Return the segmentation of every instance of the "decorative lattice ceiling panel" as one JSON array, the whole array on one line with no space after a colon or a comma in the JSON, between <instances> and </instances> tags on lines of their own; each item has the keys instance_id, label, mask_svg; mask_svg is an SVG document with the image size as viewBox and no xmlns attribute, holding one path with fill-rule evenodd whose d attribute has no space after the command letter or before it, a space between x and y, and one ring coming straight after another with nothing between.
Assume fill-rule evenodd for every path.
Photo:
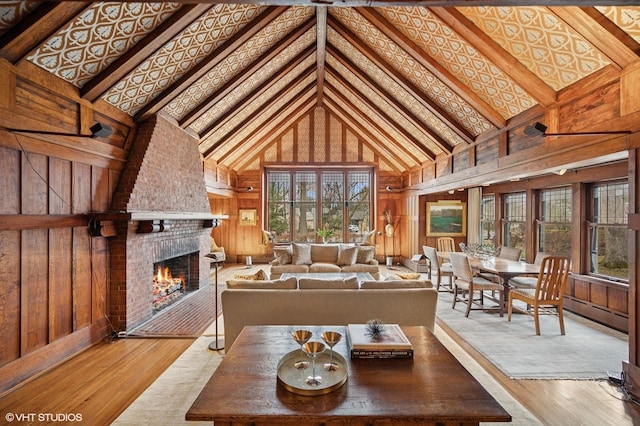
<instances>
[{"instance_id":1,"label":"decorative lattice ceiling panel","mask_svg":"<svg viewBox=\"0 0 640 426\"><path fill-rule=\"evenodd\" d=\"M595 8L599 11L611 21L630 36L637 42L640 43L640 6L630 6L610 7L598 6Z\"/></svg>"},{"instance_id":2,"label":"decorative lattice ceiling panel","mask_svg":"<svg viewBox=\"0 0 640 426\"><path fill-rule=\"evenodd\" d=\"M401 32L408 37L446 69L473 91L484 101L490 105L506 119L510 118L535 105L536 101L517 84L476 50L473 46L430 12L428 8L410 7L399 7L397 8L382 8L376 9Z\"/></svg>"},{"instance_id":3,"label":"decorative lattice ceiling panel","mask_svg":"<svg viewBox=\"0 0 640 426\"><path fill-rule=\"evenodd\" d=\"M180 3L132 3L107 2L103 3L95 3L72 21L58 31L26 58L38 66L75 85L80 87L137 43L141 38L145 36L180 8Z\"/></svg>"},{"instance_id":4,"label":"decorative lattice ceiling panel","mask_svg":"<svg viewBox=\"0 0 640 426\"><path fill-rule=\"evenodd\" d=\"M41 5L41 2L29 1L4 1L0 3L0 36L9 29L13 27L16 23L20 22L23 18L36 9Z\"/></svg>"},{"instance_id":5,"label":"decorative lattice ceiling panel","mask_svg":"<svg viewBox=\"0 0 640 426\"><path fill-rule=\"evenodd\" d=\"M472 8L464 7L458 9L495 41L555 90L560 90L608 65L609 61L583 37L562 21L545 7L478 7Z\"/></svg>"}]
</instances>

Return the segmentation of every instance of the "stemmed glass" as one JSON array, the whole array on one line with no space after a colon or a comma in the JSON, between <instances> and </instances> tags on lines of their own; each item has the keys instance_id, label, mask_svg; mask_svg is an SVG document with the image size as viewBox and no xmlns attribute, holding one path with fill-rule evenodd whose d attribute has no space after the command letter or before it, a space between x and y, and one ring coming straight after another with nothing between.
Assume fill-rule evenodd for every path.
<instances>
[{"instance_id":1,"label":"stemmed glass","mask_svg":"<svg viewBox=\"0 0 640 426\"><path fill-rule=\"evenodd\" d=\"M341 339L342 335L335 331L325 331L322 335L323 340L330 348L330 359L329 363L324 364L323 368L328 371L335 371L339 368L339 364L333 363L333 348Z\"/></svg>"},{"instance_id":2,"label":"stemmed glass","mask_svg":"<svg viewBox=\"0 0 640 426\"><path fill-rule=\"evenodd\" d=\"M307 377L306 381L307 385L316 386L322 383L322 377L315 374L315 360L325 349L325 343L314 341L305 343L302 347L304 352L311 358L312 362L312 374Z\"/></svg>"},{"instance_id":3,"label":"stemmed glass","mask_svg":"<svg viewBox=\"0 0 640 426\"><path fill-rule=\"evenodd\" d=\"M304 361L303 346L312 336L312 332L308 330L297 330L292 333L293 339L300 345L301 355L301 360L295 363L294 365L296 369L304 369L308 368L309 364L307 361Z\"/></svg>"}]
</instances>

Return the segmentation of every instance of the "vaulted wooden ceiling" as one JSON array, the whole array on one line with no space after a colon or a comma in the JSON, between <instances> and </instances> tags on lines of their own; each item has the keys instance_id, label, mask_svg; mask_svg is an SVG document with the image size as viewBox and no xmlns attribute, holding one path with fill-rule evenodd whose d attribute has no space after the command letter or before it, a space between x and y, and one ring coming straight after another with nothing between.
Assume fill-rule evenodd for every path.
<instances>
[{"instance_id":1,"label":"vaulted wooden ceiling","mask_svg":"<svg viewBox=\"0 0 640 426\"><path fill-rule=\"evenodd\" d=\"M530 6L529 2L471 1L376 2L347 0L302 2L270 0L234 3L220 2L62 2L0 1L0 55L15 64L27 60L77 87L81 96L92 103L101 100L141 121L161 111L176 119L180 126L198 138L203 157L241 171L287 127L319 106L329 111L397 171L402 172L451 153L456 145L473 143L485 132L503 129L513 117L533 107L552 107L560 91L609 66L619 70L640 59L640 9L633 1L597 2L614 6L575 7L566 1L545 1L546 6ZM510 8L503 3L519 4Z\"/></svg>"}]
</instances>

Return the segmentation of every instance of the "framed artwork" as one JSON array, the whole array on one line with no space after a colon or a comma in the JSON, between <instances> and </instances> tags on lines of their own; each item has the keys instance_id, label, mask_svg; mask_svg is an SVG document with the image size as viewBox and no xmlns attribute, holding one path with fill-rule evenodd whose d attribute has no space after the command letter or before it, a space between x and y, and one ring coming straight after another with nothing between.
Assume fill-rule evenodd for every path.
<instances>
[{"instance_id":1,"label":"framed artwork","mask_svg":"<svg viewBox=\"0 0 640 426\"><path fill-rule=\"evenodd\" d=\"M446 236L459 237L466 236L466 203L462 202L442 201L437 202L427 202L426 227L427 236Z\"/></svg>"},{"instance_id":2,"label":"framed artwork","mask_svg":"<svg viewBox=\"0 0 640 426\"><path fill-rule=\"evenodd\" d=\"M239 209L239 226L253 226L257 225L257 209Z\"/></svg>"}]
</instances>

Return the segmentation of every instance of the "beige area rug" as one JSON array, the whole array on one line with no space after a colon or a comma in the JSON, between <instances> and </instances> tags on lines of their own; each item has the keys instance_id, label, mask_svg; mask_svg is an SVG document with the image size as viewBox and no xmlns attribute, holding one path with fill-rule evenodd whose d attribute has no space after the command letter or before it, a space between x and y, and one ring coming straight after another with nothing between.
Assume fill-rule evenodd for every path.
<instances>
[{"instance_id":1,"label":"beige area rug","mask_svg":"<svg viewBox=\"0 0 640 426\"><path fill-rule=\"evenodd\" d=\"M210 425L210 422L192 422L184 419L186 413L223 358L224 351L218 352L207 349L210 343L215 342L215 321L151 386L114 421L111 425L124 426L156 425L160 426L199 425ZM534 417L518 402L505 391L490 375L465 352L442 330L437 327L436 335L448 349L512 416L513 420L512 424L518 426L532 426L542 424ZM219 334L224 327L222 317L219 317ZM493 425L493 423L483 423L483 425ZM496 426L504 423L495 423Z\"/></svg>"},{"instance_id":2,"label":"beige area rug","mask_svg":"<svg viewBox=\"0 0 640 426\"><path fill-rule=\"evenodd\" d=\"M457 302L455 309L451 309L452 293L440 293L437 309L438 318L446 330L454 333L469 344L511 379L561 379L580 380L607 379L607 371L619 371L623 360L628 360L628 336L622 333L574 314L565 311L565 335L560 335L558 319L555 315L541 316L541 336L536 336L533 317L525 314L513 314L511 323L507 321L507 313L502 317L496 312L471 311L469 318L463 316L467 305Z\"/></svg>"}]
</instances>

